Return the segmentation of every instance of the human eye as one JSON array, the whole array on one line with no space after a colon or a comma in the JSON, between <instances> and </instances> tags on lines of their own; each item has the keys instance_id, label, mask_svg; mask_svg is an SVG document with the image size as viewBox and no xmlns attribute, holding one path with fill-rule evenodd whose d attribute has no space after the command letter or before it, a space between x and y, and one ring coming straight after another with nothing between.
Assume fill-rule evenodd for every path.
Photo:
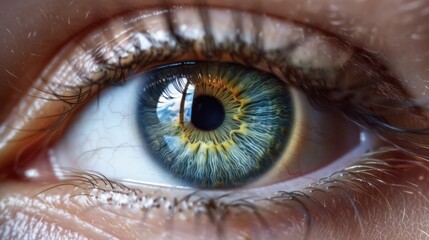
<instances>
[{"instance_id":1,"label":"human eye","mask_svg":"<svg viewBox=\"0 0 429 240\"><path fill-rule=\"evenodd\" d=\"M316 239L319 233L324 237L344 233L365 237L365 231L372 223L367 215L375 214L371 208L378 206L384 210L376 213L395 212L399 196L406 198L410 195L421 196L422 190L417 185L424 177L425 162L416 159L426 156L412 147L424 144L424 139L401 133L404 128L423 128L421 119L418 114L399 119L401 113L408 112L405 107L413 105L400 86L393 84L395 79L380 69L373 70L365 67L367 75L382 73L383 80L370 84L352 84L344 86L342 90L352 86L366 86L372 88L371 94L383 97L371 98L357 94L349 96L342 96L340 91L336 92L339 99L352 99L357 101L355 112L346 108L342 109L348 118L374 132L388 142L390 147L381 149L372 152L345 169L306 188L300 189L269 188L269 191L254 191L247 196L239 195L233 192L220 196L216 192L176 193L170 190L166 192L161 189L146 189L142 186L127 186L93 173L76 173L75 178L78 182L54 182L54 193L46 190L45 184L35 196L38 198L54 199L49 204L56 205L54 197L60 197L61 206L65 207L63 214L90 207L99 218L95 219L81 214L83 220L102 230L97 233L106 234L94 236L121 236L114 233L121 230L141 236L145 231L132 231L142 226L160 223L158 230L152 232L167 237L174 233L184 234L183 225L191 225L195 234L215 234L212 236L245 237L252 233L256 236L274 236L278 238L304 236ZM113 232L107 230L109 226L97 221L104 215L99 211L108 211L127 223L128 229L116 224ZM339 230L335 228L339 222L351 217L355 219L354 223L359 226L354 230L350 225L347 230ZM406 183L402 177L403 171L411 169L421 173L416 179L408 178ZM59 101L69 104L85 94L68 96L57 94ZM34 212L38 209L29 207L28 215L35 218L42 217ZM31 125L35 131L43 126L52 127L46 129L51 130L56 126L51 123L47 125ZM38 158L31 156L31 152L22 151L21 156L30 156L33 160ZM196 232L196 219L200 219L202 228ZM45 97L52 99L52 92L46 91ZM335 214L334 208L343 210L341 214ZM85 201L78 206L70 206L80 201ZM401 106L403 110L394 108L389 105ZM69 187L58 187L64 183L68 183ZM382 64L368 64L382 68ZM54 137L51 131L46 131L50 137ZM355 62L359 70L361 62ZM46 123L43 119L39 119L39 123ZM17 146L25 142L20 139ZM414 130L421 137L421 131ZM121 79L116 76L109 80ZM424 225L416 228L424 230ZM410 125L399 126L404 122ZM46 214L55 217L52 213L41 213ZM259 229L252 232L251 228ZM103 91L98 96L103 97ZM270 229L265 232L260 229ZM247 218L252 221L243 221ZM55 215L60 218L65 216ZM390 124L396 121L396 125ZM241 229L238 223L242 223ZM31 182L27 185L36 184ZM369 54L364 57L373 56Z\"/></svg>"}]
</instances>

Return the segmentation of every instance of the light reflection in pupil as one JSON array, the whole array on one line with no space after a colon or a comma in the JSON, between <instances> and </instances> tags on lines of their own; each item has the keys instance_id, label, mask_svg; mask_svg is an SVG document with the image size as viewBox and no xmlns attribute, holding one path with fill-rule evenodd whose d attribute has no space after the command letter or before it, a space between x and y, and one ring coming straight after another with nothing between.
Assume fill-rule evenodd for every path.
<instances>
[{"instance_id":1,"label":"light reflection in pupil","mask_svg":"<svg viewBox=\"0 0 429 240\"><path fill-rule=\"evenodd\" d=\"M206 131L210 131L215 129L219 127L223 122L225 118L225 111L222 104L219 100L214 97L206 95L197 96L193 101L192 108L192 114L191 121L194 126L201 130Z\"/></svg>"}]
</instances>

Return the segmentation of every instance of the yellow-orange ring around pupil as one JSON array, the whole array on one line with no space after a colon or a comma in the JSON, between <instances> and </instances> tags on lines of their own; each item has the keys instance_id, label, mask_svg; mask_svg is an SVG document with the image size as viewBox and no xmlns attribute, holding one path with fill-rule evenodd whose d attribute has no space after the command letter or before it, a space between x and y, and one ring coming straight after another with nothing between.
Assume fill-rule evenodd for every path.
<instances>
[{"instance_id":1,"label":"yellow-orange ring around pupil","mask_svg":"<svg viewBox=\"0 0 429 240\"><path fill-rule=\"evenodd\" d=\"M187 181L198 187L237 187L254 180L270 169L278 161L283 149L287 147L294 118L292 101L288 86L282 81L270 74L240 65L231 63L199 62L188 63L184 62L170 65L147 73L146 86L144 83L141 91L137 115L137 120L142 139L153 156L170 172L179 179ZM203 95L212 96L224 104L226 116L224 122L216 129L209 131L198 129L194 126L188 115L194 100ZM219 75L226 84L215 84L219 86L230 86L218 88L209 83L219 81ZM228 88L238 92L236 99L232 97ZM189 117L185 122L184 115Z\"/></svg>"}]
</instances>

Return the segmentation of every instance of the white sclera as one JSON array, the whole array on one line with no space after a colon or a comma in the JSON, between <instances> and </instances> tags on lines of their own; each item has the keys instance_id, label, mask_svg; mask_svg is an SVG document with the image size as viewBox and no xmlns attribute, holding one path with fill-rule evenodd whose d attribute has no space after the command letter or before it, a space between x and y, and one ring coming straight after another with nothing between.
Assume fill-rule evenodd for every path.
<instances>
[{"instance_id":1,"label":"white sclera","mask_svg":"<svg viewBox=\"0 0 429 240\"><path fill-rule=\"evenodd\" d=\"M151 158L145 150L144 144L137 128L136 109L137 109L139 89L143 79L141 77L138 79L130 80L126 85L115 87L111 87L100 95L99 99L95 100L91 103L80 114L74 121L74 123L57 143L50 152L50 157L53 166L58 166L61 168L67 168L96 171L112 179L135 181L148 183L158 185L181 185L179 181L173 177L154 161ZM61 178L61 171L57 171L57 175Z\"/></svg>"},{"instance_id":2,"label":"white sclera","mask_svg":"<svg viewBox=\"0 0 429 240\"><path fill-rule=\"evenodd\" d=\"M176 178L156 162L156 157L151 156L145 145L144 140L139 131L136 116L140 91L146 79L143 75L130 80L123 86L110 87L86 107L73 122L71 126L50 152L50 159L52 166L59 167L60 171L55 171L58 177L62 177L62 168L96 171L111 179L143 183L161 186L169 186L178 188L189 187L188 184ZM294 112L297 119L294 124L300 126L298 132L294 132L289 141L296 144L288 143L288 147L298 153L292 154L293 160L283 159L257 181L248 186L253 187L284 182L288 182L288 187L292 189L305 186L319 178L324 177L349 165L369 148L372 143L363 139L359 140L359 132L358 127L341 119L336 120L337 115L314 110L303 96L295 94L294 101L299 101ZM305 171L300 174L293 174L293 180L287 177L289 170ZM345 148L340 146L343 141L352 141ZM344 134L337 131L341 129L349 129ZM168 106L160 103L159 107L163 109Z\"/></svg>"}]
</instances>

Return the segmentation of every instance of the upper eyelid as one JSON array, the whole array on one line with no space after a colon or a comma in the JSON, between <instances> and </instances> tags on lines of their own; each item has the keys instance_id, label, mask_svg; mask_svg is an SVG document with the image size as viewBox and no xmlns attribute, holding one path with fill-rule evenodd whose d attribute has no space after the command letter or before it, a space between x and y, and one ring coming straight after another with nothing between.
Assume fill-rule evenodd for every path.
<instances>
[{"instance_id":1,"label":"upper eyelid","mask_svg":"<svg viewBox=\"0 0 429 240\"><path fill-rule=\"evenodd\" d=\"M138 66L148 67L144 66L155 60L155 63L159 57L164 58L164 52L159 56L155 54L156 56L147 60L142 65L138 59L140 52L143 57L147 55L153 57L150 49L148 54L146 49L135 46L133 51L137 52L136 57L132 51L130 53L127 49L135 44L140 44L140 40L135 41L133 38L140 37L151 43L156 48L160 49L164 48L163 44L168 44L172 49L176 48L176 45L181 47L181 40L187 41L187 37L181 36L186 32L179 33L182 35L176 35L176 29L165 29L172 24L170 17L169 11L162 13L159 18L156 8L154 18L158 18L165 19L166 22L160 23L159 27L167 34L180 39L173 41L154 38L153 41L150 33L146 34L139 31L145 31L151 29L144 25L146 18L140 19L141 14L144 15L148 13L139 13L136 19L132 17L127 20L118 19L120 21L113 19L107 26L103 26L102 29L107 29L107 33L99 33L98 31L83 38L86 42L81 43L79 38L76 44L70 44L62 51L54 62L53 67L49 66L41 76L42 86L52 86L53 90L57 86L68 88L78 88L82 86L85 88L96 85L104 85L106 81L122 81L127 77L126 73L134 70L134 64L138 61ZM261 40L262 43L274 44L274 47L270 46L268 50L264 50L265 46L252 46L258 48L257 51L273 51L276 55L276 51L280 50L282 55L289 52L293 54L293 50L302 45L300 42L309 39L315 39L325 45L328 57L329 59L329 54L337 56L326 62L332 62L332 66L329 65L315 68L331 71L329 69L342 68L349 63L347 61L356 61L352 58L355 54L352 48L343 44L333 37L327 37L328 40L323 39L323 33L317 33L317 31L308 31L312 28L288 23L282 27L296 32L292 34L286 31L284 38L288 39L291 35L293 38L295 33L297 38L291 42L281 40L279 43L267 41L270 37L267 38L265 33ZM257 41L259 38L252 39L256 36L257 27L249 32L242 30L248 27L254 28L252 24L248 26L249 23L245 23L244 19L249 20L253 20L254 16L250 14L244 17L239 13L234 12L225 16L230 16L234 19L237 13L239 18L233 21L237 21L238 26L232 26L229 31L234 31L235 27L238 27L240 33L238 36L243 38L237 40L251 46L253 43L247 43L247 41ZM338 83L323 80L322 84L313 81L316 87L321 87L326 84L330 87L337 86ZM191 37L190 39L197 42L201 41L203 45L208 43L196 36L195 40ZM61 69L58 68L57 62L62 59L69 64L67 65L60 64ZM129 62L122 63L123 58L122 53L126 59L130 56L133 60ZM267 24L275 23L279 24L280 20L270 20ZM282 62L284 66L294 66L293 62L285 60L290 62L286 64ZM198 12L196 18L201 18L205 13ZM295 47L289 50L282 49L290 45ZM272 59L268 58L264 60L273 65ZM121 45L123 40L127 41L125 47ZM372 72L373 75L382 75L383 73ZM115 30L111 29L119 26L120 30ZM344 60L337 60L342 58L338 57L344 55ZM267 57L275 58L275 56L263 55ZM213 37L215 41L226 41L222 39L217 40ZM204 46L200 46L203 52L205 51ZM246 40L246 36L252 38L251 40ZM202 21L205 29L206 21ZM124 35L124 39L116 36ZM55 92L54 96L58 96L59 92ZM173 55L175 50L169 50ZM131 24L131 28L124 23ZM70 81L64 82L64 79L69 79ZM265 24L265 18L260 19L264 19L262 24ZM190 12L191 16L196 13ZM204 37L209 33L206 31ZM229 40L228 36L223 38ZM245 24L245 26L239 26L241 24ZM297 42L298 45L294 46L296 44L293 41ZM134 23L135 20L140 23ZM248 56L243 55L245 59ZM188 59L192 61L197 59ZM46 84L42 83L47 80ZM126 28L123 32L122 28ZM353 82L346 84L354 84ZM146 19L151 19L151 16ZM212 34L207 37L212 37ZM319 61L323 64L324 61ZM298 62L297 67L300 67ZM363 86L363 83L358 84ZM316 49L320 47L317 45ZM210 16L213 17L211 12ZM205 30L199 30L204 32ZM329 84L335 84L332 86ZM260 17L262 16L254 15ZM173 59L177 61L174 57ZM362 61L357 59L357 61ZM371 77L368 81L372 79Z\"/></svg>"},{"instance_id":2,"label":"upper eyelid","mask_svg":"<svg viewBox=\"0 0 429 240\"><path fill-rule=\"evenodd\" d=\"M48 97L49 97L49 96L48 95Z\"/></svg>"},{"instance_id":3,"label":"upper eyelid","mask_svg":"<svg viewBox=\"0 0 429 240\"><path fill-rule=\"evenodd\" d=\"M77 61L71 65L76 64L75 68L81 67L83 76L90 81L99 81L93 72L95 68L96 76L98 68L111 70L111 75L117 75L116 71L122 69L127 70L138 61L139 56L152 55L147 53L153 51L149 48L161 49L163 44L167 44L168 51L165 55L174 54L175 48L187 46L180 41L191 41L189 47L200 48L202 53L195 53L199 55L206 55L210 49L206 45L211 44L204 38L213 38L215 51L227 51L224 46L218 46L228 41L235 40L254 48L258 51L281 51L288 56L294 53L294 50L312 40L321 45L313 49L323 48L327 55L331 54L337 57L314 64L322 64L327 66L313 66L321 69L338 68L349 60L354 51L353 47L348 46L336 38L316 31L310 27L295 23L274 19L267 20L260 15L244 14L240 12L224 13L224 17L232 19L231 26L220 28L214 27L219 23L213 24L212 21L219 13L202 8L185 8L181 10L172 10L155 9L148 12L133 14L125 19L113 20L107 25L101 27L103 32L96 32L84 37L84 43L79 40L75 47L79 48L76 54L70 54L76 56L81 52ZM182 25L189 28L190 24L194 30L189 36L186 30L179 32ZM266 26L281 25L276 29L266 30ZM152 59L145 59L144 64L138 64L144 66L158 57ZM171 40L163 39L162 34L166 34ZM276 31L274 41L269 36ZM225 35L234 31L239 31L231 36ZM189 14L184 14L180 12L188 10ZM173 21L171 15L177 15ZM217 12L224 10L215 8ZM204 15L210 16L203 20ZM162 59L165 53L160 53ZM143 45L150 44L150 48ZM192 36L200 34L204 36ZM221 38L215 37L220 34ZM149 23L147 27L146 18ZM263 44L257 46L253 44ZM290 65L294 65L291 61Z\"/></svg>"},{"instance_id":4,"label":"upper eyelid","mask_svg":"<svg viewBox=\"0 0 429 240\"><path fill-rule=\"evenodd\" d=\"M90 93L91 89L90 88L94 85L85 86L85 80L90 80L92 79L81 78L80 71L79 67L73 67L69 70L69 65L67 65L65 70L56 69L56 65L55 61L54 67L52 71L59 74L57 77L58 81L53 83L49 78L49 74L45 75L42 75L40 83L42 85L36 86L34 97L37 96L37 100L42 102L46 99L54 99L61 104L63 103L70 104L70 110L71 110L78 105L77 103L81 102L83 98L88 97ZM64 83L64 79L73 79L72 83L76 79L82 79L82 84L84 84L84 88L80 89L80 88L74 89L78 91L75 92L76 96L73 95L73 92L69 95L62 97L61 92L52 92L50 86L54 89L56 85L61 87L68 84L68 82ZM65 76L64 73L66 69L67 70L73 75L69 76ZM65 86L65 90L68 90L68 87L72 87L78 83L74 82L69 86ZM34 124L30 124L32 125L30 130L36 130ZM54 112L48 114L53 114L53 116L59 116L53 109ZM58 126L54 121L51 125ZM45 87L44 82L47 80L48 83ZM62 60L62 55L60 54L59 60ZM338 49L333 51L337 51L341 53L341 50ZM69 61L71 59L65 58L65 61ZM76 54L79 55L79 47ZM111 80L117 80L114 76ZM47 119L46 114L42 118ZM41 89L45 89L44 91L38 92ZM250 32L250 34L252 37L254 33ZM65 49L66 56L68 49ZM80 59L77 59L77 62L81 62ZM86 63L87 62L83 61L85 66L86 68ZM51 71L48 67L47 72ZM72 51L74 45L71 45ZM312 33L308 33L310 37ZM288 26L292 29L294 27ZM40 103L38 107L42 106ZM296 27L299 29L302 27ZM88 48L91 50L91 46ZM45 76L48 78L45 80ZM59 66L62 67L61 63ZM32 108L31 104L29 107ZM343 51L346 53L348 51ZM44 97L45 99L40 99ZM115 23L115 20L112 21ZM317 36L317 33L314 34ZM80 91L83 90L83 93ZM96 46L95 48L97 48L97 44ZM66 116L68 115L64 115L64 117ZM325 43L328 44L328 42ZM92 55L89 56L92 57ZM86 52L81 52L84 53ZM50 85L49 84L54 84ZM34 104L37 105L39 104ZM68 109L67 112L68 114Z\"/></svg>"},{"instance_id":5,"label":"upper eyelid","mask_svg":"<svg viewBox=\"0 0 429 240\"><path fill-rule=\"evenodd\" d=\"M144 9L145 5L154 4L146 1L143 3L135 3L132 1L127 1L118 5L112 5L109 7L96 5L96 7L87 2L88 6L78 6L73 2L65 4L58 1L55 4L47 5L46 9L36 7L37 11L31 11L26 19L34 19L37 21L22 22L16 22L5 19L1 20L7 31L2 31L6 42L10 43L4 48L2 54L8 60L16 55L10 53L10 50L17 52L24 46L30 46L34 43L39 43L42 35L52 33L58 39L58 33L65 32L71 35L80 30L85 26L93 24L104 18L109 18L116 14L132 9ZM233 3L222 4L221 1L207 1L207 4L214 4L218 6L224 5L227 7L247 10L251 10L259 7L264 12L280 16L285 15L292 19L300 20L317 26L326 27L333 33L339 33L342 37L345 30L344 26L331 26L329 23L330 19L323 15L331 16L327 10L329 6L328 1L321 1L313 6L309 6L301 1L278 2L270 3L277 7L271 9L267 3L262 4L250 3L245 6ZM55 46L51 42L47 45L32 53L27 50L24 52L30 60L40 62L41 57L47 60L52 54L45 51L47 47ZM15 69L10 61L6 61L1 63L8 71L4 71L0 72L2 79L10 79L14 77L10 74L17 76L20 80L20 72ZM345 23L350 22L346 19L359 18L352 10L345 14L336 14L335 20ZM53 18L55 27L48 26L52 29L42 29L48 24L39 24L41 23L52 22ZM347 4L358 7L357 1L348 1ZM15 40L27 39L27 41L20 43ZM169 3L179 3L183 1L166 1ZM35 6L24 3L34 10ZM284 11L280 11L286 8L294 10ZM3 18L9 17L7 14L2 14ZM294 5L299 6L295 8L287 8ZM335 6L341 7L341 2ZM22 12L26 9L20 10L15 12ZM68 5L68 8L64 8L63 5ZM320 13L316 11L313 9L319 9ZM31 25L31 22L39 26ZM21 60L22 64L27 60ZM22 26L30 26L25 28ZM62 42L60 37L58 40Z\"/></svg>"},{"instance_id":6,"label":"upper eyelid","mask_svg":"<svg viewBox=\"0 0 429 240\"><path fill-rule=\"evenodd\" d=\"M84 6L76 6L77 2L62 3L58 1L39 7L27 3L23 4L31 10L31 14L27 14L25 18L15 22L15 17L7 19L9 15L5 14L0 15L5 44L1 51L0 64L5 71L0 71L0 77L11 84L0 88L0 96L4 105L0 110L0 121L4 120L12 109L18 102L20 96L24 94L52 56L55 56L57 48L74 34L96 23L110 18L115 15L135 9L144 9L145 5L153 5L153 3L128 0L124 3L108 6L108 1L104 6L93 5L89 2L84 2ZM429 78L429 72L422 69L425 63L429 61L429 57L419 57L422 61L413 63L419 70L403 64L404 59L386 55L385 50L369 43L394 42L394 38L390 37L386 40L380 39L384 34L368 37L367 31L372 29L371 25L378 22L368 20L374 15L359 17L359 11L366 8L374 11L385 8L386 3L393 9L390 2L380 2L375 8L368 8L369 2L347 1L331 2L338 9L331 9L330 1L319 1L315 3L308 4L298 0L291 0L286 2L278 1L271 3L258 4L258 0L253 2L247 1L245 6L238 1L224 3L215 0L206 2L206 4L259 12L263 12L307 23L343 37L347 40L374 53L379 59L384 60L389 64L392 59L396 61L392 68L398 76L406 79L411 93L417 96L425 92L418 92L426 87L420 85L424 79ZM407 14L415 16L413 20L402 26L410 32L417 29L428 15L423 14L428 4L423 1L397 14L396 20ZM423 52L422 41L414 41L413 46L415 51ZM362 32L351 31L353 24L358 22ZM428 28L421 28L421 30L413 32L424 39L425 33L421 31ZM167 1L165 3L178 4L183 1ZM6 11L12 13L25 11L25 9L18 9L14 11ZM43 4L39 1L31 4ZM50 42L44 42L45 37ZM411 54L408 59L414 59ZM192 1L186 4L196 3ZM412 61L406 61L407 65ZM397 33L394 37L401 35ZM64 8L65 4L69 8Z\"/></svg>"}]
</instances>

